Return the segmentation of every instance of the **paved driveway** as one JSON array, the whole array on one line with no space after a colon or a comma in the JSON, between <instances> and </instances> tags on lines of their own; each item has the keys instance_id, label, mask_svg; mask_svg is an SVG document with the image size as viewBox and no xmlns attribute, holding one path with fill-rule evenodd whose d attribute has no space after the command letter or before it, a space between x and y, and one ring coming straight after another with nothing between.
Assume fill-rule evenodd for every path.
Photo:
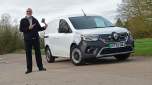
<instances>
[{"instance_id":1,"label":"paved driveway","mask_svg":"<svg viewBox=\"0 0 152 85\"><path fill-rule=\"evenodd\" d=\"M75 66L67 59L59 59L54 63L50 64L46 63L45 59L43 59L44 65L47 69L47 71L45 72L38 72L34 61L34 66L33 73L29 74L28 75L24 74L25 70L25 59L24 54L8 54L6 55L0 55L0 85L152 85L152 58L136 57L132 57L128 60L124 62L118 62L114 59L102 59L95 62L90 63L86 65L80 66ZM35 61L35 60L36 59L32 60Z\"/></svg>"}]
</instances>

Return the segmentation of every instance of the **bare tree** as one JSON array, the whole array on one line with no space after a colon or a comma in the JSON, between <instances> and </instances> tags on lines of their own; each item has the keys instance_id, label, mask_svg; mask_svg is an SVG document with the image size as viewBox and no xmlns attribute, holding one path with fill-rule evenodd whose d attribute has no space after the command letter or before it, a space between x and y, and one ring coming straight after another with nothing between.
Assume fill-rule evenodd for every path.
<instances>
[{"instance_id":1,"label":"bare tree","mask_svg":"<svg viewBox=\"0 0 152 85\"><path fill-rule=\"evenodd\" d=\"M147 16L151 16L152 18L152 0L122 0L122 4L120 4L118 9L119 15L118 16L124 19L125 18L126 19L138 16L142 16L146 18Z\"/></svg>"},{"instance_id":2,"label":"bare tree","mask_svg":"<svg viewBox=\"0 0 152 85\"><path fill-rule=\"evenodd\" d=\"M5 29L3 28L9 28L11 25L11 16L9 14L5 13L3 15L2 13L0 20L0 24L1 28Z\"/></svg>"}]
</instances>

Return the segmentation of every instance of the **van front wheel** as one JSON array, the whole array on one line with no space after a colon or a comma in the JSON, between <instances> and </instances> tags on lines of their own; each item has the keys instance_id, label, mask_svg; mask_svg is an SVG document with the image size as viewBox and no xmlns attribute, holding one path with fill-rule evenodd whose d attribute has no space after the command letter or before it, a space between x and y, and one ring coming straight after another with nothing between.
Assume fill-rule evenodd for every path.
<instances>
[{"instance_id":1,"label":"van front wheel","mask_svg":"<svg viewBox=\"0 0 152 85\"><path fill-rule=\"evenodd\" d=\"M81 50L80 49L76 47L77 48L73 48L71 52L71 60L74 65L80 65L84 64L84 61Z\"/></svg>"},{"instance_id":2,"label":"van front wheel","mask_svg":"<svg viewBox=\"0 0 152 85\"><path fill-rule=\"evenodd\" d=\"M53 54L51 52L48 46L45 50L46 59L48 63L52 63L55 62L55 57L51 55Z\"/></svg>"}]
</instances>

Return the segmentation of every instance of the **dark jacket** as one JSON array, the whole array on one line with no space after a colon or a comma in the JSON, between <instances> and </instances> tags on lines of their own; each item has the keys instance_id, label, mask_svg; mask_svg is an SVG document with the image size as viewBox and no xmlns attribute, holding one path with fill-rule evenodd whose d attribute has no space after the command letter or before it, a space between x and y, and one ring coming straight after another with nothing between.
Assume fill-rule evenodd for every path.
<instances>
[{"instance_id":1,"label":"dark jacket","mask_svg":"<svg viewBox=\"0 0 152 85\"><path fill-rule=\"evenodd\" d=\"M29 26L30 24L27 18L22 18L20 22L20 27L19 28L22 33L23 31L24 39L25 40L38 39L39 39L39 35L38 32L41 31L45 30L45 28L40 26L40 25L37 19L32 16L32 24L36 24L33 29L29 30Z\"/></svg>"}]
</instances>

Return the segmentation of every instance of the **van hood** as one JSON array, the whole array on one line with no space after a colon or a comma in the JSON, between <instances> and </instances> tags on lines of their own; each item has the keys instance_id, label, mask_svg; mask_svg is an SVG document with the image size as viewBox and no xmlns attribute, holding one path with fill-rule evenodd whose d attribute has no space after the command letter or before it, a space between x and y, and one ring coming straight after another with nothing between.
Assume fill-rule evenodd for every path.
<instances>
[{"instance_id":1,"label":"van hood","mask_svg":"<svg viewBox=\"0 0 152 85\"><path fill-rule=\"evenodd\" d=\"M76 33L81 34L111 34L113 32L120 33L124 33L125 32L129 33L129 32L126 28L116 27L107 27L105 28L100 28L88 29L76 30Z\"/></svg>"}]
</instances>

